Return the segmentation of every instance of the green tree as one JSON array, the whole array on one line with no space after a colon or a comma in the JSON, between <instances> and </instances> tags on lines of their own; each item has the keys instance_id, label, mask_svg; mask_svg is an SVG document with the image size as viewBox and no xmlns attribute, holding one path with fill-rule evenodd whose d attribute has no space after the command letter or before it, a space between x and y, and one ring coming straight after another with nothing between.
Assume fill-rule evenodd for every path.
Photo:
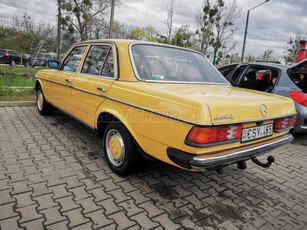
<instances>
[{"instance_id":1,"label":"green tree","mask_svg":"<svg viewBox=\"0 0 307 230\"><path fill-rule=\"evenodd\" d=\"M131 31L129 38L131 39L140 40L156 42L158 41L157 36L158 38L158 33L153 26L149 25L150 26L142 27L144 28L136 27Z\"/></svg>"},{"instance_id":2,"label":"green tree","mask_svg":"<svg viewBox=\"0 0 307 230\"><path fill-rule=\"evenodd\" d=\"M264 52L261 56L263 61L273 61L274 57L273 56L273 50L268 48L268 49L264 51Z\"/></svg>"},{"instance_id":3,"label":"green tree","mask_svg":"<svg viewBox=\"0 0 307 230\"><path fill-rule=\"evenodd\" d=\"M195 41L193 37L194 35L195 34L191 32L188 25L182 25L176 32L172 39L172 44L175 45L182 47L188 48L192 48L196 49L197 46Z\"/></svg>"},{"instance_id":4,"label":"green tree","mask_svg":"<svg viewBox=\"0 0 307 230\"><path fill-rule=\"evenodd\" d=\"M99 17L102 17L105 10L110 7L112 1L108 0L62 0L62 9L64 10L63 15L62 22L64 27L71 33L72 33L76 30L79 34L81 41L88 40L90 28L94 21L97 21Z\"/></svg>"},{"instance_id":5,"label":"green tree","mask_svg":"<svg viewBox=\"0 0 307 230\"><path fill-rule=\"evenodd\" d=\"M294 37L290 37L288 42L287 43L286 51L284 53L284 57L286 64L292 64L294 60L296 54L299 48L300 42L302 40L306 40L305 36L300 34L295 34L297 35L293 38Z\"/></svg>"},{"instance_id":6,"label":"green tree","mask_svg":"<svg viewBox=\"0 0 307 230\"><path fill-rule=\"evenodd\" d=\"M46 52L55 52L56 48L56 37L55 27L53 26L42 23L34 23L34 22L29 15L25 14L20 20L17 16L14 20L15 24L10 28L0 28L0 47L3 47L16 50L21 53L31 53L36 52L39 48L40 43L43 39L44 43L42 49L42 50Z\"/></svg>"},{"instance_id":7,"label":"green tree","mask_svg":"<svg viewBox=\"0 0 307 230\"><path fill-rule=\"evenodd\" d=\"M231 0L227 6L223 0L218 0L213 3L212 4L210 0L206 0L203 10L196 18L198 25L201 28L195 32L199 37L201 51L205 54L207 53L210 46L213 50L214 55L213 64L216 64L216 61L220 60L224 53L228 53L235 48L236 42L229 43L236 29L234 22L240 15L240 13L235 0Z\"/></svg>"}]
</instances>

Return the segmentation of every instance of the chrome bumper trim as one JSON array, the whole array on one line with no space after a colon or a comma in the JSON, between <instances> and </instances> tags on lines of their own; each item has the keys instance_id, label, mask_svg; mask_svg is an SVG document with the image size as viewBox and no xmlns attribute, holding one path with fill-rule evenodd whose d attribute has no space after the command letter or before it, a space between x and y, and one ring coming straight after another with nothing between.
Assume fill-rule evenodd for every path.
<instances>
[{"instance_id":1,"label":"chrome bumper trim","mask_svg":"<svg viewBox=\"0 0 307 230\"><path fill-rule=\"evenodd\" d=\"M264 154L267 150L268 151L285 144L293 140L294 139L292 135L288 134L287 136L282 139L272 142L258 146L242 150L236 151L232 153L226 155L213 157L204 158L200 158L196 156L189 162L191 166L193 169L197 169L212 168L218 166L229 165L233 163L235 163L241 160L247 160L253 157Z\"/></svg>"}]
</instances>

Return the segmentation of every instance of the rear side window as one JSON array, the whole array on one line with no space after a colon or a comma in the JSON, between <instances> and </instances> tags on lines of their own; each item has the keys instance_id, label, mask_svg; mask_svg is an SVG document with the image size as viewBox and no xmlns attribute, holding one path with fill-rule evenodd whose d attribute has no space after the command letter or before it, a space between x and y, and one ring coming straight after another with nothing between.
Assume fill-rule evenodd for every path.
<instances>
[{"instance_id":1,"label":"rear side window","mask_svg":"<svg viewBox=\"0 0 307 230\"><path fill-rule=\"evenodd\" d=\"M292 73L290 79L291 77L291 79L297 86L298 87L305 93L307 93L307 74L305 70L301 70L301 71L294 72Z\"/></svg>"},{"instance_id":2,"label":"rear side window","mask_svg":"<svg viewBox=\"0 0 307 230\"><path fill-rule=\"evenodd\" d=\"M62 65L61 70L72 72L76 72L77 70L84 53L87 47L88 46L78 46L74 48L73 49L68 56L67 56Z\"/></svg>"},{"instance_id":3,"label":"rear side window","mask_svg":"<svg viewBox=\"0 0 307 230\"><path fill-rule=\"evenodd\" d=\"M98 75L106 77L114 77L114 67L113 54L112 47L107 45L93 45L95 46L91 46L90 51L89 51L81 71L83 73L94 75Z\"/></svg>"}]
</instances>

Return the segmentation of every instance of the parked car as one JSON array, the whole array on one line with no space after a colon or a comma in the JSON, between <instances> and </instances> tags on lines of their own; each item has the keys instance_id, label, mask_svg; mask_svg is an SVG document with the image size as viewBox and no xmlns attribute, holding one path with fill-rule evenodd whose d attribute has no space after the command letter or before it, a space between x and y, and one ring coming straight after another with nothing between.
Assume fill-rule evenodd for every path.
<instances>
[{"instance_id":1,"label":"parked car","mask_svg":"<svg viewBox=\"0 0 307 230\"><path fill-rule=\"evenodd\" d=\"M56 60L55 56L52 54L45 54L45 58L48 64L49 59L50 60Z\"/></svg>"},{"instance_id":2,"label":"parked car","mask_svg":"<svg viewBox=\"0 0 307 230\"><path fill-rule=\"evenodd\" d=\"M280 95L293 99L294 100L297 112L297 120L294 126L293 132L302 132L307 133L307 61L306 59L301 62L289 66L272 63L243 63L227 65L219 68L219 70L230 83L234 86Z\"/></svg>"},{"instance_id":3,"label":"parked car","mask_svg":"<svg viewBox=\"0 0 307 230\"><path fill-rule=\"evenodd\" d=\"M14 50L4 49L0 49L0 63L7 64L12 65L10 66L14 66L17 64L21 64L21 62L24 66L28 66L28 59L26 55L22 55L22 57L18 52Z\"/></svg>"},{"instance_id":4,"label":"parked car","mask_svg":"<svg viewBox=\"0 0 307 230\"><path fill-rule=\"evenodd\" d=\"M257 164L268 168L275 159L269 156L267 164L259 162L255 157L291 141L293 137L288 132L293 127L296 113L293 100L279 96L233 87L206 58L203 54L192 50L163 44L125 40L97 40L73 45L61 62L49 61L49 66L55 69L41 70L36 74L37 108L40 115L48 115L56 108L76 118L102 135L103 150L107 161L112 170L121 175L131 172L138 166L140 156L158 159L172 165L191 171L204 171L210 169L220 169L225 166L236 163L243 170L246 166L245 161L250 159Z\"/></svg>"},{"instance_id":5,"label":"parked car","mask_svg":"<svg viewBox=\"0 0 307 230\"><path fill-rule=\"evenodd\" d=\"M49 60L49 56L47 56L44 54L38 53L40 54L35 53L34 55L33 53L29 59L29 63L31 67L40 66L44 67L47 66Z\"/></svg>"}]
</instances>

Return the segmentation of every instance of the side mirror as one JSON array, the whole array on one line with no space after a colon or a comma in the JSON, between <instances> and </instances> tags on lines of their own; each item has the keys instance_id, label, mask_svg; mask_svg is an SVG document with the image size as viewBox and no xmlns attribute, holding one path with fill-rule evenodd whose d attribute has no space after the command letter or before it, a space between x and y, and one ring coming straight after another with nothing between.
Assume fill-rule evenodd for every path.
<instances>
[{"instance_id":1,"label":"side mirror","mask_svg":"<svg viewBox=\"0 0 307 230\"><path fill-rule=\"evenodd\" d=\"M53 68L58 69L60 65L58 61L53 60L49 60L48 62L48 66L51 68Z\"/></svg>"}]
</instances>

